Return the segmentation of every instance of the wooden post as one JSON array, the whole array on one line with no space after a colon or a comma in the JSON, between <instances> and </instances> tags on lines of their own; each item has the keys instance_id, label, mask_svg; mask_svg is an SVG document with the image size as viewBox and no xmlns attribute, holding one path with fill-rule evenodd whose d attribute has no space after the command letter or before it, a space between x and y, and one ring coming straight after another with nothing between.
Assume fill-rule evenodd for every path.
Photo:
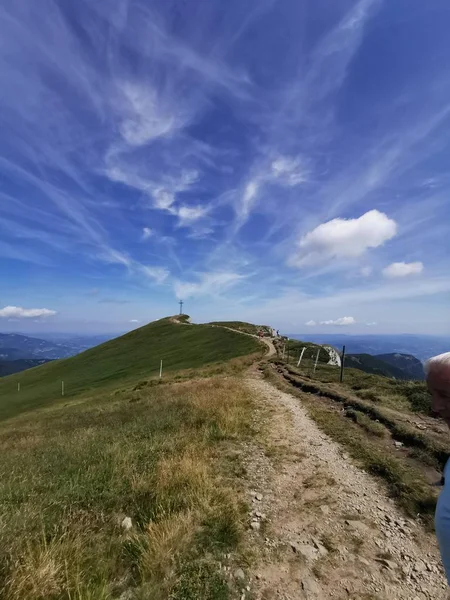
<instances>
[{"instance_id":1,"label":"wooden post","mask_svg":"<svg viewBox=\"0 0 450 600\"><path fill-rule=\"evenodd\" d=\"M299 359L297 365L298 368L300 366L303 355L306 349L306 347L303 347L300 353Z\"/></svg>"},{"instance_id":2,"label":"wooden post","mask_svg":"<svg viewBox=\"0 0 450 600\"><path fill-rule=\"evenodd\" d=\"M340 383L344 382L343 381L344 370L345 354L345 346L344 344L341 357L341 361L340 378Z\"/></svg>"},{"instance_id":3,"label":"wooden post","mask_svg":"<svg viewBox=\"0 0 450 600\"><path fill-rule=\"evenodd\" d=\"M61 395L64 396L64 381L61 381Z\"/></svg>"},{"instance_id":4,"label":"wooden post","mask_svg":"<svg viewBox=\"0 0 450 600\"><path fill-rule=\"evenodd\" d=\"M319 348L317 354L314 365L314 368L313 372L315 373L318 361L321 348Z\"/></svg>"},{"instance_id":5,"label":"wooden post","mask_svg":"<svg viewBox=\"0 0 450 600\"><path fill-rule=\"evenodd\" d=\"M20 392L20 381L18 384L17 391Z\"/></svg>"},{"instance_id":6,"label":"wooden post","mask_svg":"<svg viewBox=\"0 0 450 600\"><path fill-rule=\"evenodd\" d=\"M160 368L159 379L163 379L162 378L163 362L161 358L160 364Z\"/></svg>"}]
</instances>

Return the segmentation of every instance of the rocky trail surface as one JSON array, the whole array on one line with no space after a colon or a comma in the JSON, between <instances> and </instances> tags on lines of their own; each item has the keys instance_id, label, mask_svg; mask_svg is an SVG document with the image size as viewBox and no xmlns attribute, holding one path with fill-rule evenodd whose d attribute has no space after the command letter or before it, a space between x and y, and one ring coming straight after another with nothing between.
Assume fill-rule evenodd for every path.
<instances>
[{"instance_id":1,"label":"rocky trail surface","mask_svg":"<svg viewBox=\"0 0 450 600\"><path fill-rule=\"evenodd\" d=\"M423 529L420 522L406 518L387 495L382 484L357 467L343 449L320 430L301 404L301 399L276 389L254 370L245 381L255 393L258 403L254 425L263 431L267 447L248 445L245 450L245 464L249 479L248 496L252 508L249 518L249 534L251 542L258 548L258 563L250 575L239 569L235 577L242 580L242 598L293 600L349 600L442 600L447 598L447 590L434 537Z\"/></svg>"}]
</instances>

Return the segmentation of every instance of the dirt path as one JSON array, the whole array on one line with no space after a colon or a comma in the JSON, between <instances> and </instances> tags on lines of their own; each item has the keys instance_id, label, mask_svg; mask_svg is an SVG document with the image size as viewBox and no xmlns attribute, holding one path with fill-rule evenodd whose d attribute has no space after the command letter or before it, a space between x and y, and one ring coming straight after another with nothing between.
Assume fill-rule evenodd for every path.
<instances>
[{"instance_id":1,"label":"dirt path","mask_svg":"<svg viewBox=\"0 0 450 600\"><path fill-rule=\"evenodd\" d=\"M267 358L276 355L276 349L271 339L264 337L260 337L257 335L251 334L240 330L225 326L221 325L210 325L213 327L218 327L244 335L255 338L256 339L263 343L268 347L268 351L265 356Z\"/></svg>"},{"instance_id":2,"label":"dirt path","mask_svg":"<svg viewBox=\"0 0 450 600\"><path fill-rule=\"evenodd\" d=\"M255 371L245 381L261 401L255 417L255 426L259 428L264 421L268 422L268 450L248 448L246 468L250 478L250 500L253 506L250 535L261 551L261 560L252 577L252 590L256 599L305 600L345 599L364 600L441 600L446 598L446 587L434 538L413 521L405 518L386 494L383 485L355 466L343 449L320 430L304 409L299 399L274 388Z\"/></svg>"}]
</instances>

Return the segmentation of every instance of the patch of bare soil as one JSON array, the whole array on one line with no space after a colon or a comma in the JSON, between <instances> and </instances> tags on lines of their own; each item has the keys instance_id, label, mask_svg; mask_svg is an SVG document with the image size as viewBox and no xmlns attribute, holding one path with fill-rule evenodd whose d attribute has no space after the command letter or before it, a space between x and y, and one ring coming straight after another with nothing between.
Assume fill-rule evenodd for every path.
<instances>
[{"instance_id":1,"label":"patch of bare soil","mask_svg":"<svg viewBox=\"0 0 450 600\"><path fill-rule=\"evenodd\" d=\"M405 518L388 496L382 484L355 466L343 449L320 430L297 398L275 388L253 371L246 380L260 404L255 416L255 425L268 431L267 448L248 447L245 460L249 481L248 495L252 508L249 518L249 537L259 550L259 561L241 597L252 597L262 600L320 600L324 599L355 600L442 600L447 597L447 589L435 540L418 522Z\"/></svg>"}]
</instances>

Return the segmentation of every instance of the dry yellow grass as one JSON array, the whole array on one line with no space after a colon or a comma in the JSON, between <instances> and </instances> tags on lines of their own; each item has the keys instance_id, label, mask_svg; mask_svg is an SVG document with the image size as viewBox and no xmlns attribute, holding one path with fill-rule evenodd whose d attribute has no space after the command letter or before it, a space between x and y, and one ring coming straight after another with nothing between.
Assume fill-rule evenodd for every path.
<instances>
[{"instance_id":1,"label":"dry yellow grass","mask_svg":"<svg viewBox=\"0 0 450 600\"><path fill-rule=\"evenodd\" d=\"M241 387L238 379L216 377L159 386L144 386L128 393L90 395L64 407L46 408L27 417L23 415L0 427L0 549L0 599L5 600L111 600L131 589L140 598L184 600L190 598L222 600L228 597L228 587L218 566L225 553L239 550L243 514L226 461L227 452L221 452L221 444L228 450L230 445L248 435L252 402L249 392ZM126 532L120 524L125 516L132 518L132 529Z\"/></svg>"}]
</instances>

